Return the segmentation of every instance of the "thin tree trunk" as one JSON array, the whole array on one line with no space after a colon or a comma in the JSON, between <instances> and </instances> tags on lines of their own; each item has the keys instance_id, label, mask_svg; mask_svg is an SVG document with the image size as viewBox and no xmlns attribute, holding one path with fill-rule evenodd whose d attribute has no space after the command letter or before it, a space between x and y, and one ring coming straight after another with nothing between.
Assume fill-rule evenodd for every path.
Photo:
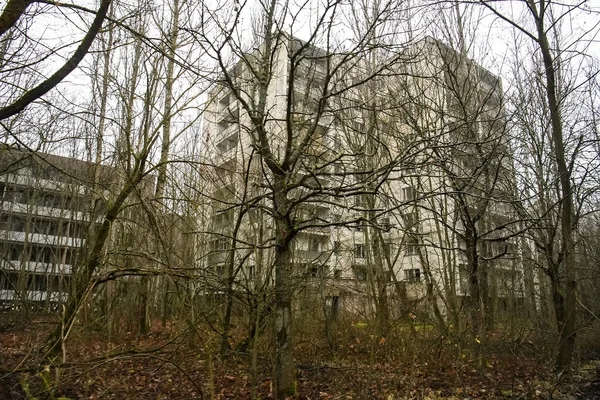
<instances>
[{"instance_id":1,"label":"thin tree trunk","mask_svg":"<svg viewBox=\"0 0 600 400\"><path fill-rule=\"evenodd\" d=\"M57 326L50 335L46 343L47 353L46 357L52 359L62 349L63 343L70 331L73 325L77 314L89 292L93 289L94 283L93 276L103 263L103 253L104 246L108 238L111 226L118 216L123 205L128 197L136 186L136 182L128 182L121 191L113 204L107 211L102 224L97 231L93 239L93 246L87 257L87 262L79 267L78 271L74 271L73 282L73 289L65 307L62 323ZM138 175L138 182L142 178Z\"/></svg>"},{"instance_id":2,"label":"thin tree trunk","mask_svg":"<svg viewBox=\"0 0 600 400\"><path fill-rule=\"evenodd\" d=\"M159 163L157 170L157 178L154 198L162 211L163 200L167 175L167 166L171 141L171 125L172 113L173 91L174 71L176 52L178 44L179 3L179 0L174 0L170 34L169 41L167 69L165 85L165 92L162 125L162 140ZM165 292L162 298L162 326L166 327L166 315L168 296L168 288L169 284L168 279L162 279ZM142 284L146 286L146 291L148 284L147 280L142 280ZM144 307L148 307L146 298L146 303Z\"/></svg>"},{"instance_id":3,"label":"thin tree trunk","mask_svg":"<svg viewBox=\"0 0 600 400\"><path fill-rule=\"evenodd\" d=\"M537 10L534 0L528 0L530 8L535 18L539 44L541 51L544 65L546 81L546 92L550 114L552 130L552 138L556 160L557 172L559 176L561 193L561 219L560 224L566 281L564 291L563 324L559 322L560 336L559 350L555 365L556 371L565 371L570 365L575 344L577 326L576 309L576 274L573 214L574 210L571 182L571 173L566 160L562 120L557 93L556 73L558 66L553 57L544 23L544 14L547 10L544 3L540 3L541 9ZM555 308L561 306L555 303Z\"/></svg>"},{"instance_id":4,"label":"thin tree trunk","mask_svg":"<svg viewBox=\"0 0 600 400\"><path fill-rule=\"evenodd\" d=\"M481 355L481 344L485 331L484 309L482 299L480 262L477 247L476 233L468 225L465 230L466 255L469 271L469 305L471 316L473 344L475 352L475 357L479 367L482 362Z\"/></svg>"},{"instance_id":5,"label":"thin tree trunk","mask_svg":"<svg viewBox=\"0 0 600 400\"><path fill-rule=\"evenodd\" d=\"M142 276L140 280L139 299L138 322L139 320L139 333L143 335L148 333L150 329L150 322L148 316L148 303L149 281L147 276Z\"/></svg>"},{"instance_id":6,"label":"thin tree trunk","mask_svg":"<svg viewBox=\"0 0 600 400\"><path fill-rule=\"evenodd\" d=\"M294 375L292 328L292 288L291 281L292 267L290 247L290 242L293 236L293 226L288 215L289 202L285 189L284 177L276 176L274 180L274 194L276 211L274 217L276 233L275 248L275 333L276 349L275 372L276 394L277 398L282 400L296 394L296 385Z\"/></svg>"},{"instance_id":7,"label":"thin tree trunk","mask_svg":"<svg viewBox=\"0 0 600 400\"><path fill-rule=\"evenodd\" d=\"M173 90L174 72L176 52L178 44L178 35L179 31L178 27L179 19L179 0L173 0L173 14L171 26L170 39L168 54L167 72L166 76L164 105L162 126L163 130L160 161L158 169L157 181L155 195L155 199L159 201L164 194L164 188L166 180L166 172L171 140L171 124L172 114Z\"/></svg>"},{"instance_id":8,"label":"thin tree trunk","mask_svg":"<svg viewBox=\"0 0 600 400\"><path fill-rule=\"evenodd\" d=\"M101 91L100 98L100 106L98 127L96 144L96 148L94 186L96 187L99 182L100 165L103 157L104 135L106 120L106 116L108 93L108 88L110 80L110 66L113 41L113 24L110 24L108 31L108 41L104 49L104 60Z\"/></svg>"}]
</instances>

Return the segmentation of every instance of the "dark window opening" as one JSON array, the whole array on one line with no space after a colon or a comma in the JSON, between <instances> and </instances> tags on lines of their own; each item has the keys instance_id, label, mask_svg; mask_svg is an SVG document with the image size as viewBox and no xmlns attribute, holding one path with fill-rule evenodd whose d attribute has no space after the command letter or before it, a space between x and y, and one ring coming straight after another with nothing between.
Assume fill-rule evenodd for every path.
<instances>
[{"instance_id":1,"label":"dark window opening","mask_svg":"<svg viewBox=\"0 0 600 400\"><path fill-rule=\"evenodd\" d=\"M410 283L414 283L422 281L421 280L421 273L420 269L406 269L408 270L404 270L405 277L405 281Z\"/></svg>"},{"instance_id":2,"label":"dark window opening","mask_svg":"<svg viewBox=\"0 0 600 400\"><path fill-rule=\"evenodd\" d=\"M366 281L367 279L367 272L366 268L362 267L355 267L354 269L354 273L357 280L360 281Z\"/></svg>"}]
</instances>

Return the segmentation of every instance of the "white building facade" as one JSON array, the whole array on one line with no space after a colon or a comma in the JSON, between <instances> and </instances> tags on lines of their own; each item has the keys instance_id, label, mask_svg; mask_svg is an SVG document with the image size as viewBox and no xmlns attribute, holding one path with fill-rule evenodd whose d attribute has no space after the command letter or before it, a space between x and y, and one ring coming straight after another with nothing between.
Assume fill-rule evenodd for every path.
<instances>
[{"instance_id":1,"label":"white building facade","mask_svg":"<svg viewBox=\"0 0 600 400\"><path fill-rule=\"evenodd\" d=\"M66 300L70 287L72 274L81 250L85 245L90 218L91 200L90 190L95 174L93 164L73 159L40 153L34 153L4 146L0 151L1 172L0 178L0 303L7 308L56 309Z\"/></svg>"},{"instance_id":2,"label":"white building facade","mask_svg":"<svg viewBox=\"0 0 600 400\"><path fill-rule=\"evenodd\" d=\"M294 279L297 296L311 302L317 296L323 310L336 315L343 310L359 315L369 315L385 307L393 316L416 312L444 315L460 309L461 300L470 293L472 276L478 274L491 308L508 308L522 300L522 268L509 206L514 190L509 150L503 130L505 121L500 81L489 72L430 37L377 65L354 57L352 62L282 34L269 64L266 121L272 147L284 154L287 146L303 148L291 180L294 205L290 213L298 232L293 242ZM238 290L251 290L272 280L274 226L270 217L271 181L256 150L260 144L248 114L261 99L256 97L256 54L249 54L230 71L223 83L215 87L205 114L206 162L213 167L205 182L209 194L207 255L202 261L217 289L224 280L232 280ZM478 263L469 258L467 242L475 247Z\"/></svg>"}]
</instances>

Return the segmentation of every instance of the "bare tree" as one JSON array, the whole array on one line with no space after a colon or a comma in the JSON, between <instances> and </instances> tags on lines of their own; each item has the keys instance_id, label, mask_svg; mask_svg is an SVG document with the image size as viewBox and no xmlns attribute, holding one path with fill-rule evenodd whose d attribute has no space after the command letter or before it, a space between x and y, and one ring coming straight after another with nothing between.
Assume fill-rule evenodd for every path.
<instances>
[{"instance_id":1,"label":"bare tree","mask_svg":"<svg viewBox=\"0 0 600 400\"><path fill-rule=\"evenodd\" d=\"M48 349L55 353L71 330L79 309L96 286L119 277L141 276L138 296L140 332L148 331L149 323L150 276L176 274L176 269L169 270L170 260L175 264L176 255L167 254L172 248L167 242L177 239L177 235L169 235L165 225L172 227L175 222L168 222L170 217L166 211L170 202L163 199L167 180L167 164L177 161L169 150L175 139L187 132L197 117L192 117L172 134L171 119L193 104L203 86L194 86L198 78L194 73L190 86L173 87L175 77L188 77L185 73L190 70L173 66L178 59L182 65L189 61L193 63L198 54L193 52L177 52L177 29L172 28L180 15L176 6L172 13L173 21L159 44L170 51L156 53L153 48L149 48L141 35L134 35L130 47L120 48L112 63L118 65L110 81L115 95L107 100L120 106L120 118L113 118L109 135L98 135L97 158L108 153L107 146L113 145L112 167L100 167L101 175L96 182L113 182L109 188L102 188L95 193L95 207L91 218L95 223L88 236L83 263L74 275L74 289L69 298L62 323L53 333L48 342ZM148 23L151 18L149 14L139 13L135 27L139 30L150 29ZM152 174L157 170L160 186L156 189ZM159 200L162 204L158 214L151 199ZM163 68L167 64L164 88L162 85ZM162 102L164 106L161 113L156 106ZM161 267L149 268L143 264L153 264ZM119 57L129 51L132 57ZM119 242L118 232L126 241ZM99 115L100 121L106 119L107 115ZM139 235L142 228L149 234ZM162 149L155 159L157 148ZM100 107L100 111L107 111L106 107ZM177 222L181 226L186 224Z\"/></svg>"},{"instance_id":2,"label":"bare tree","mask_svg":"<svg viewBox=\"0 0 600 400\"><path fill-rule=\"evenodd\" d=\"M315 28L310 32L307 40L299 40L281 30L287 19L292 23L291 31L306 8L292 9L291 5L272 2L259 2L254 44L238 40L238 19L244 9L207 10L204 14L211 17L194 29L202 45L220 67L219 88L213 102L214 123L209 139L214 141L217 153L208 156L215 160L220 158L217 143L223 143L222 152L229 151L225 144L230 136L234 147L251 148L255 154L251 170L258 174L252 183L263 191L254 208L263 210L270 220L266 243L273 248L275 336L275 366L276 397L283 398L295 393L292 331L294 287L304 275L294 269L294 254L310 251L310 230L324 231L344 223L358 223L366 218L365 214L349 213L345 221L333 220L334 209L365 210L353 198L377 192L399 158L381 147L377 148L366 143L358 150L341 141L335 143L335 137L341 138L334 117L345 110L356 109L355 119L368 119L369 113L359 111L379 106L370 99L354 99L351 89L376 79L389 64L396 61L393 50L397 45L391 37L377 41L369 35L381 28L400 6L394 2L386 2L374 11L366 23L366 29L343 45L336 42L333 30L335 15L353 10L336 1L328 2L315 18ZM373 46L389 51L390 58L367 69L364 62ZM379 164L356 161L380 150L388 154ZM216 119L229 111L219 109L228 107L237 121L220 125ZM314 248L322 251L330 242L313 238ZM228 129L232 125L242 127L238 137ZM240 107L236 112L229 99L233 99ZM315 258L313 264L317 275L319 262ZM209 29L217 29L219 37L214 37ZM373 125L369 128L374 132L381 127ZM383 302L385 297L383 293L377 297ZM384 279L383 274L377 273L378 279ZM342 170L334 170L336 163Z\"/></svg>"},{"instance_id":3,"label":"bare tree","mask_svg":"<svg viewBox=\"0 0 600 400\"><path fill-rule=\"evenodd\" d=\"M67 77L70 73L74 71L88 52L102 26L111 4L111 0L102 0L94 19L81 42L73 53L59 69L28 90L18 89L16 94L11 92L4 100L0 112L0 120L6 119L17 114L26 108L29 104L42 97ZM8 41L3 44L8 48L3 51L5 58L10 51L11 38L2 37L23 17L28 6L38 1L26 0L9 0L0 16L0 38ZM13 68L20 63L10 57L10 63L4 63L6 73L14 75ZM23 64L30 64L31 60L26 60ZM37 64L41 60L36 60L32 63ZM18 83L12 87L18 88ZM73 5L74 10L79 8Z\"/></svg>"},{"instance_id":4,"label":"bare tree","mask_svg":"<svg viewBox=\"0 0 600 400\"><path fill-rule=\"evenodd\" d=\"M461 297L467 306L472 329L472 345L478 355L486 336L485 331L493 323L495 299L507 297L506 289L501 286L508 280L512 290L518 291L519 269L508 256L515 256L513 238L518 232L518 221L510 213L509 205L514 199L514 175L506 131L506 121L502 91L499 79L460 52L450 48L439 41L428 38L410 50L413 62L404 66L406 77L400 80L395 90L400 94L395 99L403 112L398 127L421 149L400 180L406 192L405 200L413 199L414 209L406 208L408 219L417 222L408 225L403 241L413 246L427 286L426 291L436 324L444 335L448 334L450 324L458 326Z\"/></svg>"},{"instance_id":5,"label":"bare tree","mask_svg":"<svg viewBox=\"0 0 600 400\"><path fill-rule=\"evenodd\" d=\"M575 190L574 179L578 178L574 167L581 143L565 129L565 122L568 118L566 106L567 101L573 90L567 77L567 68L573 58L565 56L567 49L585 52L589 45L580 39L597 33L597 25L588 30L582 31L572 38L563 38L559 32L561 24L580 10L580 4L556 4L542 0L538 1L526 0L521 3L521 7L511 11L486 2L480 4L498 17L499 21L508 24L533 44L534 56L538 57L533 63L541 75L543 80L539 83L543 96L537 97L537 106L545 111L548 124L543 126L543 131L547 133L548 143L536 157L543 157L548 153L552 159L551 170L555 179L542 184L556 183L551 185L556 196L552 208L557 207L556 219L547 232L552 238L539 244L546 254L546 268L552 284L552 295L560 339L555 367L561 373L569 367L574 349L577 330L576 269L576 250L577 208L575 202ZM536 194L543 203L550 199L547 189L540 190ZM523 108L525 104L521 103L515 107ZM531 107L529 101L526 107Z\"/></svg>"}]
</instances>

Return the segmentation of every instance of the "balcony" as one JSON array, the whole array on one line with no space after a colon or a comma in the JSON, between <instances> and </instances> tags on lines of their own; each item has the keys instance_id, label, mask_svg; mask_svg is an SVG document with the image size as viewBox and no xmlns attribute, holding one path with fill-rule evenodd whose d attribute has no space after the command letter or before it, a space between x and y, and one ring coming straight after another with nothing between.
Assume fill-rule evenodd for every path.
<instances>
[{"instance_id":1,"label":"balcony","mask_svg":"<svg viewBox=\"0 0 600 400\"><path fill-rule=\"evenodd\" d=\"M329 236L331 233L331 227L329 226L312 226L301 230L301 232L308 235Z\"/></svg>"},{"instance_id":2,"label":"balcony","mask_svg":"<svg viewBox=\"0 0 600 400\"><path fill-rule=\"evenodd\" d=\"M218 106L219 112L222 112L227 109L234 99L233 93L230 91L226 89L224 89L219 93L218 98Z\"/></svg>"},{"instance_id":3,"label":"balcony","mask_svg":"<svg viewBox=\"0 0 600 400\"><path fill-rule=\"evenodd\" d=\"M22 203L7 201L5 200L1 206L1 209L11 214L26 214L28 215L32 213L34 215L54 218L69 219L80 221L85 221L89 220L88 214L80 211L73 211L63 208L58 208L43 206L38 204L30 205ZM33 207L33 212L31 211L31 207Z\"/></svg>"},{"instance_id":4,"label":"balcony","mask_svg":"<svg viewBox=\"0 0 600 400\"><path fill-rule=\"evenodd\" d=\"M40 177L35 177L31 175L31 173L16 173L12 174L7 174L1 177L0 178L0 182L4 182L10 184L28 188L32 187L38 190L61 193L65 193L80 195L85 195L85 188L83 185L79 185L52 180Z\"/></svg>"},{"instance_id":5,"label":"balcony","mask_svg":"<svg viewBox=\"0 0 600 400\"><path fill-rule=\"evenodd\" d=\"M484 82L493 88L499 87L500 82L499 78L486 69L480 67L478 68L477 69L477 73L479 78L481 82Z\"/></svg>"},{"instance_id":6,"label":"balcony","mask_svg":"<svg viewBox=\"0 0 600 400\"><path fill-rule=\"evenodd\" d=\"M327 262L330 257L330 252L326 251L306 250L295 250L295 258L297 262L304 263L323 263Z\"/></svg>"},{"instance_id":7,"label":"balcony","mask_svg":"<svg viewBox=\"0 0 600 400\"><path fill-rule=\"evenodd\" d=\"M23 301L24 298L29 301L39 302L48 300L50 302L60 302L64 303L68 299L68 294L54 291L43 291L27 290L23 292L18 293L13 290L8 290L4 289L0 291L0 301Z\"/></svg>"},{"instance_id":8,"label":"balcony","mask_svg":"<svg viewBox=\"0 0 600 400\"><path fill-rule=\"evenodd\" d=\"M234 105L226 108L220 111L218 118L218 124L224 123L229 124L238 124L240 115L240 110L238 106Z\"/></svg>"},{"instance_id":9,"label":"balcony","mask_svg":"<svg viewBox=\"0 0 600 400\"><path fill-rule=\"evenodd\" d=\"M231 133L222 140L217 143L216 147L219 154L220 154L222 158L224 154L232 150L236 149L239 142L239 136L237 131Z\"/></svg>"},{"instance_id":10,"label":"balcony","mask_svg":"<svg viewBox=\"0 0 600 400\"><path fill-rule=\"evenodd\" d=\"M23 271L31 273L56 274L57 275L61 274L68 275L72 273L72 265L69 264L49 263L34 261L26 261L22 262L17 260L13 260L9 261L4 261L0 262L0 265L6 270L19 271Z\"/></svg>"},{"instance_id":11,"label":"balcony","mask_svg":"<svg viewBox=\"0 0 600 400\"><path fill-rule=\"evenodd\" d=\"M33 233L29 233L13 231L0 230L0 240L5 240L15 242L25 242L38 244L48 246L75 247L77 248L82 247L86 239L63 236L57 236L45 234Z\"/></svg>"},{"instance_id":12,"label":"balcony","mask_svg":"<svg viewBox=\"0 0 600 400\"><path fill-rule=\"evenodd\" d=\"M208 255L208 263L211 265L221 264L226 262L228 254L228 251L220 251L218 252L213 252Z\"/></svg>"}]
</instances>

